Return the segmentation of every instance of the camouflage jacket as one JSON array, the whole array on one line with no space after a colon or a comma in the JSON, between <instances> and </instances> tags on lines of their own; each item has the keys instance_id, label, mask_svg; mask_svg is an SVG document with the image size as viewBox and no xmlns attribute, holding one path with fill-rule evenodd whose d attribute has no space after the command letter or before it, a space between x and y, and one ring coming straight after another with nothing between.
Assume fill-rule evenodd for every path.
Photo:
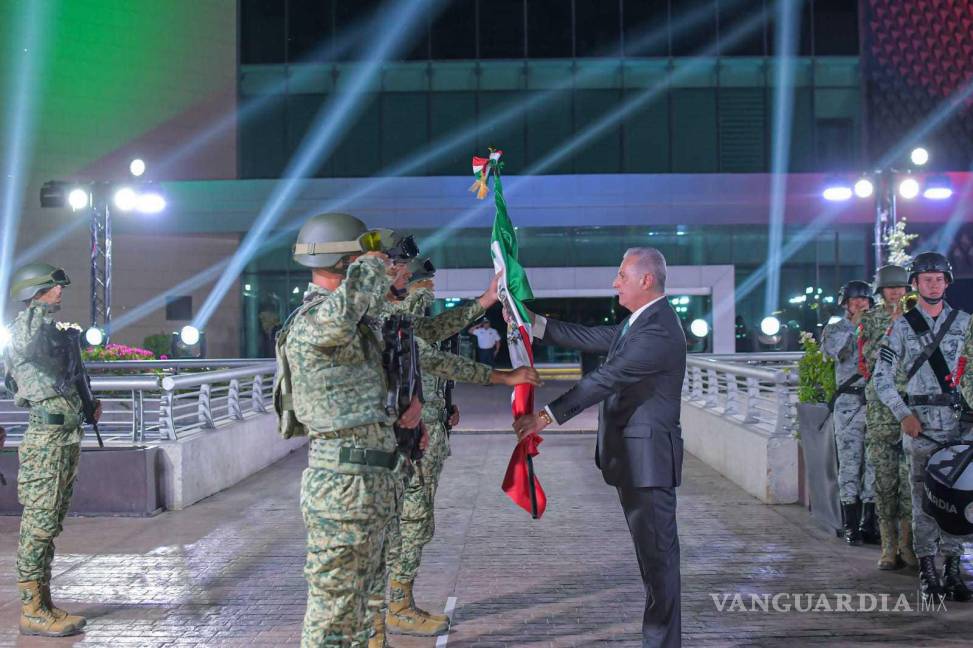
<instances>
[{"instance_id":1,"label":"camouflage jacket","mask_svg":"<svg viewBox=\"0 0 973 648\"><path fill-rule=\"evenodd\" d=\"M835 372L836 382L839 386L849 378L858 372L856 345L857 339L856 335L857 327L851 320L846 317L838 321L827 325L822 332L821 348L823 353L835 360Z\"/></svg>"},{"instance_id":2,"label":"camouflage jacket","mask_svg":"<svg viewBox=\"0 0 973 648\"><path fill-rule=\"evenodd\" d=\"M15 397L16 404L21 407L27 407L58 396L64 396L73 402L77 400L76 389L71 385L65 386L64 393L59 394L55 387L62 376L63 360L51 354L50 335L56 328L55 322L50 316L50 306L39 301L32 301L28 307L17 315L11 327L11 340L4 355L6 370L16 383L17 387Z\"/></svg>"},{"instance_id":3,"label":"camouflage jacket","mask_svg":"<svg viewBox=\"0 0 973 648\"><path fill-rule=\"evenodd\" d=\"M380 314L391 281L382 262L366 255L352 263L342 284L333 292L311 283L305 295L305 302L322 299L321 303L313 307L290 323L284 349L291 371L294 411L297 419L307 426L310 437L342 429L376 423L390 425L395 419L385 411L386 379L382 361L383 346Z\"/></svg>"},{"instance_id":4,"label":"camouflage jacket","mask_svg":"<svg viewBox=\"0 0 973 648\"><path fill-rule=\"evenodd\" d=\"M872 379L881 344L893 322L892 315L884 304L878 304L864 313L858 330L858 361L859 371L868 381L865 392L867 401L883 406L878 398L875 388L875 383ZM904 381L906 370L897 373L895 382L899 391L905 391Z\"/></svg>"},{"instance_id":5,"label":"camouflage jacket","mask_svg":"<svg viewBox=\"0 0 973 648\"><path fill-rule=\"evenodd\" d=\"M892 325L889 333L881 345L873 377L878 398L890 408L899 422L914 412L925 430L954 430L957 424L957 414L952 408L941 406L908 406L899 393L896 378L900 372L905 375L922 352L928 335L920 340L905 317L900 317ZM966 331L970 322L970 314L961 311L943 338L939 347L951 372L955 369L961 352ZM930 365L926 361L907 383L905 391L908 395L934 395L942 393L939 383ZM936 335L952 309L946 303L940 315L934 320L918 305L915 310L926 320L932 335Z\"/></svg>"}]
</instances>

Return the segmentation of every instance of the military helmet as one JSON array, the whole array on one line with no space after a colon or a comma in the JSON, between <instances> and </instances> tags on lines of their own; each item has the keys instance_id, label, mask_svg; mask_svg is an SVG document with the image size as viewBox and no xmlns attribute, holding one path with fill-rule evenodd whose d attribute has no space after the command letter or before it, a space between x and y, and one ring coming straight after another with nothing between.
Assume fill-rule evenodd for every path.
<instances>
[{"instance_id":1,"label":"military helmet","mask_svg":"<svg viewBox=\"0 0 973 648\"><path fill-rule=\"evenodd\" d=\"M293 257L296 262L304 266L314 268L329 268L336 265L346 255L362 253L365 249L361 240L369 231L367 227L360 219L345 213L326 213L313 216L302 226L293 249Z\"/></svg>"},{"instance_id":2,"label":"military helmet","mask_svg":"<svg viewBox=\"0 0 973 648\"><path fill-rule=\"evenodd\" d=\"M879 294L882 289L887 288L904 287L908 288L910 284L908 271L904 267L896 265L890 264L878 268L875 275L875 294Z\"/></svg>"},{"instance_id":3,"label":"military helmet","mask_svg":"<svg viewBox=\"0 0 973 648\"><path fill-rule=\"evenodd\" d=\"M435 276L436 268L430 259L416 257L409 262L408 267L411 274L410 283L418 281L431 279Z\"/></svg>"},{"instance_id":4,"label":"military helmet","mask_svg":"<svg viewBox=\"0 0 973 648\"><path fill-rule=\"evenodd\" d=\"M953 277L951 265L945 256L936 252L924 252L915 257L909 267L909 276L908 278L910 285L920 273L933 273L935 272L944 273L947 284L953 283Z\"/></svg>"},{"instance_id":5,"label":"military helmet","mask_svg":"<svg viewBox=\"0 0 973 648\"><path fill-rule=\"evenodd\" d=\"M847 283L839 290L838 299L838 304L843 307L850 298L867 298L871 304L874 304L874 300L871 287L867 282L859 280L852 280Z\"/></svg>"},{"instance_id":6,"label":"military helmet","mask_svg":"<svg viewBox=\"0 0 973 648\"><path fill-rule=\"evenodd\" d=\"M65 286L70 284L70 280L63 269L46 263L30 263L16 270L11 277L10 284L10 299L18 301L27 301L32 299L39 291L51 288L57 285Z\"/></svg>"}]
</instances>

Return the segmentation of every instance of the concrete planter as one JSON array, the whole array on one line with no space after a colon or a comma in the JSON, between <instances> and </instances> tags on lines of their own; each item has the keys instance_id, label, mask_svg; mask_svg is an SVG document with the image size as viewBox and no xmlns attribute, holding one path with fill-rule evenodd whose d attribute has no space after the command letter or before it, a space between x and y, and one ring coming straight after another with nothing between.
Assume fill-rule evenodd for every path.
<instances>
[{"instance_id":1,"label":"concrete planter","mask_svg":"<svg viewBox=\"0 0 973 648\"><path fill-rule=\"evenodd\" d=\"M842 527L842 522L837 475L837 460L833 426L830 413L826 405L819 403L800 403L797 407L801 451L807 478L808 494L812 519L830 532L838 533Z\"/></svg>"},{"instance_id":2,"label":"concrete planter","mask_svg":"<svg viewBox=\"0 0 973 648\"><path fill-rule=\"evenodd\" d=\"M161 456L158 448L134 447L118 448L83 448L81 456L78 475L69 513L84 515L150 516L163 510L160 483ZM17 477L19 466L18 455L15 449L8 449L0 453L0 470L6 478L7 486L0 486L0 514L20 515L22 508L17 499Z\"/></svg>"}]
</instances>

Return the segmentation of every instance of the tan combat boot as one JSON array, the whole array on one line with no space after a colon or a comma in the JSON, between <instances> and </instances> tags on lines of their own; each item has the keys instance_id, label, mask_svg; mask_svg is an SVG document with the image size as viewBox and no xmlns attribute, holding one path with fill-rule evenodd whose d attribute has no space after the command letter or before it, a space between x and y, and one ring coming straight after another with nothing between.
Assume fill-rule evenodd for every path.
<instances>
[{"instance_id":1,"label":"tan combat boot","mask_svg":"<svg viewBox=\"0 0 973 648\"><path fill-rule=\"evenodd\" d=\"M369 639L367 648L393 648L387 643L386 636L386 627L384 614L376 613L373 618L373 626L374 632Z\"/></svg>"},{"instance_id":2,"label":"tan combat boot","mask_svg":"<svg viewBox=\"0 0 973 648\"><path fill-rule=\"evenodd\" d=\"M39 581L18 582L18 588L21 601L21 614L19 624L20 633L26 635L32 635L58 637L73 635L78 633L80 629L77 625L66 621L66 618L59 618L43 603L42 586Z\"/></svg>"},{"instance_id":3,"label":"tan combat boot","mask_svg":"<svg viewBox=\"0 0 973 648\"><path fill-rule=\"evenodd\" d=\"M433 615L415 606L412 590L413 582L400 582L392 579L390 585L390 599L387 626L390 632L421 636L434 636L447 632L450 626L449 618L444 615Z\"/></svg>"},{"instance_id":4,"label":"tan combat boot","mask_svg":"<svg viewBox=\"0 0 973 648\"><path fill-rule=\"evenodd\" d=\"M42 583L41 587L42 603L51 611L54 616L60 620L66 620L66 622L73 624L79 629L85 627L86 623L85 617L78 615L73 615L62 609L55 606L52 600L49 583Z\"/></svg>"},{"instance_id":5,"label":"tan combat boot","mask_svg":"<svg viewBox=\"0 0 973 648\"><path fill-rule=\"evenodd\" d=\"M919 562L914 552L911 541L911 520L904 518L900 518L898 522L898 548L899 554L903 562L909 567L914 569L918 568Z\"/></svg>"},{"instance_id":6,"label":"tan combat boot","mask_svg":"<svg viewBox=\"0 0 973 648\"><path fill-rule=\"evenodd\" d=\"M878 569L883 570L895 570L901 567L897 554L898 545L897 540L897 531L895 523L891 520L881 519L880 517L879 523L881 546L881 555L878 562Z\"/></svg>"}]
</instances>

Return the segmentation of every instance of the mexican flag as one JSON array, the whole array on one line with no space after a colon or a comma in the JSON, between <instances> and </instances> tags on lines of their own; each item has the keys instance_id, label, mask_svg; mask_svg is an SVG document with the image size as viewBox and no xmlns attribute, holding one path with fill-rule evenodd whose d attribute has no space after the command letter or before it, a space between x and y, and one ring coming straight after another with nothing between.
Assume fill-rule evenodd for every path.
<instances>
[{"instance_id":1,"label":"mexican flag","mask_svg":"<svg viewBox=\"0 0 973 648\"><path fill-rule=\"evenodd\" d=\"M534 298L525 272L518 260L518 248L516 232L508 215L500 176L502 151L491 149L488 158L474 157L472 163L476 181L471 188L481 200L488 194L488 181L492 177L496 210L491 240L491 254L495 272L499 274L498 295L501 302L513 319L508 329L507 343L513 367L533 366L531 323L523 302ZM546 507L546 497L533 472L533 459L543 438L535 434L523 439L514 449L503 483L502 488L513 501L532 514L535 519L541 517ZM512 412L514 419L526 414L533 414L534 386L527 384L515 386L512 396Z\"/></svg>"}]
</instances>

